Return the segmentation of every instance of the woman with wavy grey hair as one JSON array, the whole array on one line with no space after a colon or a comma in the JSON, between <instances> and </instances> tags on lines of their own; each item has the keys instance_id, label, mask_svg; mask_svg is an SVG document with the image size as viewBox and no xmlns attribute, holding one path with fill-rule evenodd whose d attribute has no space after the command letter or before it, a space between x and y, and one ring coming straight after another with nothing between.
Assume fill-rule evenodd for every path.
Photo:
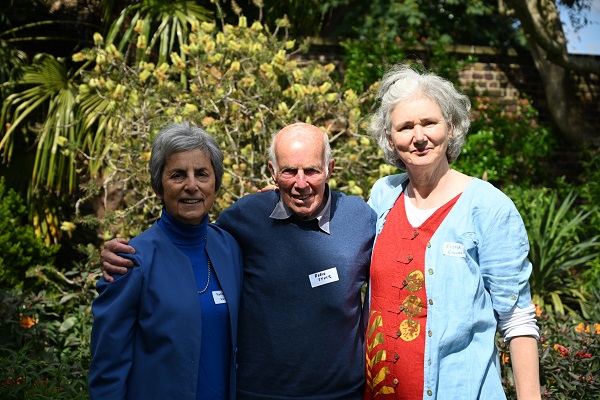
<instances>
[{"instance_id":1,"label":"woman with wavy grey hair","mask_svg":"<svg viewBox=\"0 0 600 400\"><path fill-rule=\"evenodd\" d=\"M527 257L529 246L524 224L512 201L489 183L463 174L449 167L459 155L469 127L470 99L457 91L450 82L432 73L420 73L406 65L397 65L384 76L378 94L381 104L372 117L370 132L376 139L388 162L407 172L382 178L373 187L369 203L378 215L377 237L372 256L370 293L371 307L366 339L367 399L506 399L501 382L498 352L495 343L495 331L500 331L509 344L518 399L540 399L537 342L539 335L528 281L532 269Z\"/></svg>"}]
</instances>

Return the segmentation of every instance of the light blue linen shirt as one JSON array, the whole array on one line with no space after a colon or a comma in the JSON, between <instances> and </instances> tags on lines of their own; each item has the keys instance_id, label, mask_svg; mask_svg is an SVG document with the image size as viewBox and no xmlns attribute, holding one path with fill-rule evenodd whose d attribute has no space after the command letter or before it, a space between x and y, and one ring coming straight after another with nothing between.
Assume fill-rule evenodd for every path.
<instances>
[{"instance_id":1,"label":"light blue linen shirt","mask_svg":"<svg viewBox=\"0 0 600 400\"><path fill-rule=\"evenodd\" d=\"M498 352L494 342L497 325L497 312L509 312L515 305L523 309L531 304L529 280L532 266L527 259L529 248L527 233L517 209L509 198L490 184L478 179L473 179L426 246L424 271L428 306L426 332L423 399L482 399L489 400L506 399L501 382ZM380 179L374 184L368 204L377 212L377 235L381 232L389 212L408 182L408 174L399 174Z\"/></svg>"}]
</instances>

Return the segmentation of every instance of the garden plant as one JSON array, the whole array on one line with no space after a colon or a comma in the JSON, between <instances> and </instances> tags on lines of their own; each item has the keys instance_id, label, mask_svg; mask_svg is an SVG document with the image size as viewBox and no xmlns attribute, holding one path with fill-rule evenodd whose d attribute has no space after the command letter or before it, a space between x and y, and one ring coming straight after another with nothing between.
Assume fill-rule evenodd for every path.
<instances>
[{"instance_id":1,"label":"garden plant","mask_svg":"<svg viewBox=\"0 0 600 400\"><path fill-rule=\"evenodd\" d=\"M22 71L2 106L2 151L10 151L32 115L43 115L27 135L39 148L31 196L24 199L0 183L0 386L2 399L85 399L94 286L100 275L98 250L102 242L117 236L132 237L146 229L160 213L161 205L149 186L148 163L152 138L167 122L187 120L208 130L224 149L226 173L210 219L241 197L271 183L266 163L270 135L293 121L311 122L328 134L336 163L330 187L368 199L370 187L379 177L398 172L385 162L374 141L366 135L367 117L377 101L374 96L384 65L374 69L375 58L365 58L369 46L360 40L345 42L345 63L321 62L310 56L308 42L290 35L293 21L284 16L269 25L260 18L250 19L239 11L235 22L218 7L214 15L198 7L183 17L175 5L170 12L162 8L134 7L125 8L111 27L90 37L90 46L73 52L68 60L45 54L36 55ZM591 150L585 157L582 176L570 181L551 176L547 163L556 147L550 128L540 125L534 105L525 96L510 110L490 100L488 96L472 94L472 130L455 167L463 172L487 180L503 189L515 202L525 221L531 244L532 284L542 338L540 344L541 375L545 399L588 399L598 393L600 320L600 238L600 153ZM459 60L444 54L442 38L421 38L406 32L406 44L431 44L429 66L456 82L456 72L473 58ZM64 202L38 206L38 224L32 224L26 207L34 196L70 200L69 209ZM498 340L505 388L510 399L516 398L505 344ZM373 50L390 62L404 59L403 47L382 45ZM66 242L80 250L74 261L60 259ZM48 187L60 181L58 193ZM62 249L52 243L63 243Z\"/></svg>"}]
</instances>

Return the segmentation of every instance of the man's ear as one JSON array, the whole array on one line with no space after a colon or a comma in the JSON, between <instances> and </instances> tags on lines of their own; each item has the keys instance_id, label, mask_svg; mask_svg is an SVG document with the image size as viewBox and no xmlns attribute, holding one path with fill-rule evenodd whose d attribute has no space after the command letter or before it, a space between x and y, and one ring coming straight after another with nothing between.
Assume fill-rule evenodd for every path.
<instances>
[{"instance_id":1,"label":"man's ear","mask_svg":"<svg viewBox=\"0 0 600 400\"><path fill-rule=\"evenodd\" d=\"M268 168L271 174L271 176L276 186L277 186L277 181L274 167L272 162L270 161L268 161Z\"/></svg>"},{"instance_id":2,"label":"man's ear","mask_svg":"<svg viewBox=\"0 0 600 400\"><path fill-rule=\"evenodd\" d=\"M327 182L331 177L334 169L335 164L335 160L333 159L331 159L331 160L328 167L328 175L326 179Z\"/></svg>"}]
</instances>

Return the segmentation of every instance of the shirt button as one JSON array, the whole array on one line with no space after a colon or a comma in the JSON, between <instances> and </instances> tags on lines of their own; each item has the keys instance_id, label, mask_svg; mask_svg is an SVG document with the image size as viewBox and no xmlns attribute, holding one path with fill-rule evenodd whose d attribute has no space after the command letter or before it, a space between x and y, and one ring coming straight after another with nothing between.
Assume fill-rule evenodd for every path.
<instances>
[{"instance_id":1,"label":"shirt button","mask_svg":"<svg viewBox=\"0 0 600 400\"><path fill-rule=\"evenodd\" d=\"M418 236L419 232L415 230L413 233L414 238L415 237Z\"/></svg>"},{"instance_id":2,"label":"shirt button","mask_svg":"<svg viewBox=\"0 0 600 400\"><path fill-rule=\"evenodd\" d=\"M428 359L428 365L430 366L432 362L431 359Z\"/></svg>"},{"instance_id":3,"label":"shirt button","mask_svg":"<svg viewBox=\"0 0 600 400\"><path fill-rule=\"evenodd\" d=\"M511 295L510 299L514 301L515 299L516 301L517 297L514 293L513 295Z\"/></svg>"},{"instance_id":4,"label":"shirt button","mask_svg":"<svg viewBox=\"0 0 600 400\"><path fill-rule=\"evenodd\" d=\"M426 245L429 249L431 246L431 242L427 242L427 245Z\"/></svg>"},{"instance_id":5,"label":"shirt button","mask_svg":"<svg viewBox=\"0 0 600 400\"><path fill-rule=\"evenodd\" d=\"M430 329L428 332L428 336L431 337L432 336L432 332Z\"/></svg>"},{"instance_id":6,"label":"shirt button","mask_svg":"<svg viewBox=\"0 0 600 400\"><path fill-rule=\"evenodd\" d=\"M433 393L432 390L427 390L427 394L428 396L432 396Z\"/></svg>"},{"instance_id":7,"label":"shirt button","mask_svg":"<svg viewBox=\"0 0 600 400\"><path fill-rule=\"evenodd\" d=\"M413 258L412 254L409 254L407 258L409 260L407 261L411 261Z\"/></svg>"},{"instance_id":8,"label":"shirt button","mask_svg":"<svg viewBox=\"0 0 600 400\"><path fill-rule=\"evenodd\" d=\"M433 268L429 268L428 270L428 274L431 275L435 272L434 271Z\"/></svg>"},{"instance_id":9,"label":"shirt button","mask_svg":"<svg viewBox=\"0 0 600 400\"><path fill-rule=\"evenodd\" d=\"M433 299L429 299L429 304L432 305L433 305Z\"/></svg>"},{"instance_id":10,"label":"shirt button","mask_svg":"<svg viewBox=\"0 0 600 400\"><path fill-rule=\"evenodd\" d=\"M398 379L396 378L395 377L393 381L394 385L397 385L398 383Z\"/></svg>"}]
</instances>

